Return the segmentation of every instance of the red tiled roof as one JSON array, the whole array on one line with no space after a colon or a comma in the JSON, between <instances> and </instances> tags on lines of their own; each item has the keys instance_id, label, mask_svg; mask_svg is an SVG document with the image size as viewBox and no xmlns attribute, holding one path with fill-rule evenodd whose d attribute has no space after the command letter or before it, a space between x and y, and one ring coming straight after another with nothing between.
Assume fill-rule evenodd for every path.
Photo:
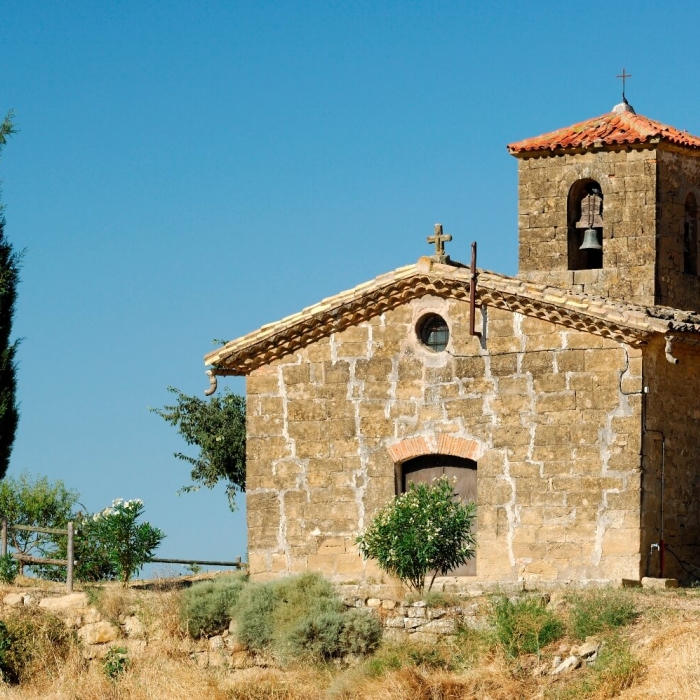
<instances>
[{"instance_id":1,"label":"red tiled roof","mask_svg":"<svg viewBox=\"0 0 700 700\"><path fill-rule=\"evenodd\" d=\"M528 152L543 151L585 149L591 147L628 145L660 140L679 146L694 149L700 149L700 138L683 131L629 111L619 113L611 112L595 118L539 136L508 144L508 151L514 155Z\"/></svg>"}]
</instances>

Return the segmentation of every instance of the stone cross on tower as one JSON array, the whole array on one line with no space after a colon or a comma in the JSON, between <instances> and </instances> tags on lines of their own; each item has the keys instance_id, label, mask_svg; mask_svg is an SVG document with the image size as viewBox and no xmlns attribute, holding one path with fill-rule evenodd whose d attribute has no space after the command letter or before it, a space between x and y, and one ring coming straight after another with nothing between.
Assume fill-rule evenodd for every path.
<instances>
[{"instance_id":1,"label":"stone cross on tower","mask_svg":"<svg viewBox=\"0 0 700 700\"><path fill-rule=\"evenodd\" d=\"M452 241L452 236L449 234L443 234L443 226L439 223L434 226L434 235L427 237L427 243L435 245L435 255L432 256L435 261L444 264L450 259L445 253L444 243Z\"/></svg>"}]
</instances>

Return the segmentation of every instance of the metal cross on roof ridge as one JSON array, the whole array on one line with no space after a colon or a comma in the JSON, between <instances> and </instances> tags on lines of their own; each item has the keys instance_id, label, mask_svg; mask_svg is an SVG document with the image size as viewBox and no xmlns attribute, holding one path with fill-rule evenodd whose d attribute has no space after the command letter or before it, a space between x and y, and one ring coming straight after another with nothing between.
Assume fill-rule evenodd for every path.
<instances>
[{"instance_id":1,"label":"metal cross on roof ridge","mask_svg":"<svg viewBox=\"0 0 700 700\"><path fill-rule=\"evenodd\" d=\"M443 228L442 224L436 223L434 227L434 235L427 237L427 243L435 245L435 258L437 258L439 262L444 262L448 259L445 253L444 243L452 241L452 234L443 234Z\"/></svg>"},{"instance_id":2,"label":"metal cross on roof ridge","mask_svg":"<svg viewBox=\"0 0 700 700\"><path fill-rule=\"evenodd\" d=\"M633 76L630 74L626 74L625 68L623 66L623 70L621 75L616 76L616 78L621 79L622 79L622 93L623 101L627 102L626 101L625 93L626 81L627 78L631 78Z\"/></svg>"}]
</instances>

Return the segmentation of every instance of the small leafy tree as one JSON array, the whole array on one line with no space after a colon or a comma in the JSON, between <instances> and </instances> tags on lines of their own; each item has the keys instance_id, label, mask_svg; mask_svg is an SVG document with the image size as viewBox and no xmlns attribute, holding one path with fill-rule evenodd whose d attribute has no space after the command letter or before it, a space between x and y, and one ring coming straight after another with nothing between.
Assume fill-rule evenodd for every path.
<instances>
[{"instance_id":1,"label":"small leafy tree","mask_svg":"<svg viewBox=\"0 0 700 700\"><path fill-rule=\"evenodd\" d=\"M398 578L419 593L423 593L427 572L434 571L427 590L431 590L436 574L445 575L451 570L463 564L474 555L475 540L472 532L475 516L475 507L473 503L463 504L455 499L452 485L446 477L440 477L432 485L420 484L410 484L408 492L400 495L377 512L368 528L356 538L361 554L366 558L375 559L382 570Z\"/></svg>"},{"instance_id":2,"label":"small leafy tree","mask_svg":"<svg viewBox=\"0 0 700 700\"><path fill-rule=\"evenodd\" d=\"M139 499L128 500L116 499L111 506L94 515L91 530L96 540L104 546L108 559L114 567L124 587L126 587L132 576L140 571L144 564L148 562L157 548L165 537L164 533L147 522L137 523L138 518L145 512L143 502Z\"/></svg>"},{"instance_id":3,"label":"small leafy tree","mask_svg":"<svg viewBox=\"0 0 700 700\"><path fill-rule=\"evenodd\" d=\"M177 396L177 404L158 409L149 409L177 428L188 445L199 446L199 456L193 457L177 452L176 457L192 465L191 478L194 483L182 488L181 492L197 491L201 486L212 488L220 481L227 481L226 490L231 510L235 509L235 493L245 491L245 455L246 443L245 420L245 398L226 389L222 395L213 397L207 401L185 394L173 387L168 387L169 391Z\"/></svg>"},{"instance_id":4,"label":"small leafy tree","mask_svg":"<svg viewBox=\"0 0 700 700\"><path fill-rule=\"evenodd\" d=\"M17 477L8 477L0 482L0 516L8 517L8 523L50 528L64 528L71 517L79 496L76 491L66 488L63 481L59 480L52 482L45 476L32 477L24 471ZM55 552L55 541L52 535L9 529L8 538L11 545L18 553L30 555L36 552L43 556L53 556ZM20 562L20 574L24 574L24 564Z\"/></svg>"},{"instance_id":5,"label":"small leafy tree","mask_svg":"<svg viewBox=\"0 0 700 700\"><path fill-rule=\"evenodd\" d=\"M114 580L119 578L117 570L110 558L110 544L100 539L97 523L93 516L79 511L73 516L74 526L74 537L73 548L75 563L74 574L75 580L92 583L100 581ZM46 564L39 565L34 564L31 570L39 577L45 579L59 581L65 580L66 572L65 567ZM67 537L63 535L52 535L55 549L50 558L67 560L68 556L67 551Z\"/></svg>"}]
</instances>

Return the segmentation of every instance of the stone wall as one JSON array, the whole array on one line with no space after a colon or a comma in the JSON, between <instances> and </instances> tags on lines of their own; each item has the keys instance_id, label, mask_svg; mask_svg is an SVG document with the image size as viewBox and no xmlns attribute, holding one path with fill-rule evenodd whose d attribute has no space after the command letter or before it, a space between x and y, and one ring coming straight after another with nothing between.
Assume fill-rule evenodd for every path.
<instances>
[{"instance_id":1,"label":"stone wall","mask_svg":"<svg viewBox=\"0 0 700 700\"><path fill-rule=\"evenodd\" d=\"M461 301L424 297L322 340L253 373L247 378L247 500L250 572L257 579L316 569L337 581L379 579L377 568L359 558L353 540L375 511L395 495L398 445L414 439L434 452L447 434L471 444L477 464L477 582L529 582L537 585L564 581L639 578L641 351L600 337L506 311L488 309L477 325L487 330L483 341L467 335L468 305ZM436 353L421 346L416 337L415 323L426 312L440 313L450 325L451 339L446 352Z\"/></svg>"},{"instance_id":2,"label":"stone wall","mask_svg":"<svg viewBox=\"0 0 700 700\"><path fill-rule=\"evenodd\" d=\"M486 619L489 608L489 600L481 597L481 593L461 600L456 598L439 605L428 605L425 600L413 600L389 594L379 586L340 585L337 590L347 607L367 609L377 616L382 624L384 637L398 641L410 640L416 642L433 643L442 637L455 635L461 627L483 628L488 626Z\"/></svg>"},{"instance_id":3,"label":"stone wall","mask_svg":"<svg viewBox=\"0 0 700 700\"><path fill-rule=\"evenodd\" d=\"M700 276L684 272L684 235L685 201L688 194L692 192L700 206L700 157L664 150L658 150L658 232L659 236L658 265L659 283L657 297L658 304L689 310L700 310Z\"/></svg>"},{"instance_id":4,"label":"stone wall","mask_svg":"<svg viewBox=\"0 0 700 700\"><path fill-rule=\"evenodd\" d=\"M70 630L74 630L82 646L82 654L86 659L103 658L111 647L118 644L130 653L141 653L146 647L146 628L133 610L120 616L119 621L107 619L95 606L90 604L87 594L81 591L66 595L53 595L36 588L15 591L2 595L2 604L0 612L4 612L6 608L21 606L31 607L35 606L44 612L59 616Z\"/></svg>"},{"instance_id":5,"label":"stone wall","mask_svg":"<svg viewBox=\"0 0 700 700\"><path fill-rule=\"evenodd\" d=\"M519 158L519 275L530 280L599 296L607 296L649 305L655 304L655 283L657 150L602 150L588 153ZM600 184L604 196L603 269L573 271L568 269L568 235L567 204L569 191L574 182L589 177Z\"/></svg>"},{"instance_id":6,"label":"stone wall","mask_svg":"<svg viewBox=\"0 0 700 700\"><path fill-rule=\"evenodd\" d=\"M664 538L680 559L700 568L700 442L697 428L700 417L700 347L674 343L673 354L680 362L676 365L669 363L665 357L663 340L659 339L644 350L644 382L649 388L649 393L645 395L646 407L643 474L644 491L642 552L644 570L651 576L660 576L658 551L650 555L651 543L659 543L661 519L661 491L662 437L665 441ZM667 554L665 575L685 581L691 580L672 555Z\"/></svg>"}]
</instances>

